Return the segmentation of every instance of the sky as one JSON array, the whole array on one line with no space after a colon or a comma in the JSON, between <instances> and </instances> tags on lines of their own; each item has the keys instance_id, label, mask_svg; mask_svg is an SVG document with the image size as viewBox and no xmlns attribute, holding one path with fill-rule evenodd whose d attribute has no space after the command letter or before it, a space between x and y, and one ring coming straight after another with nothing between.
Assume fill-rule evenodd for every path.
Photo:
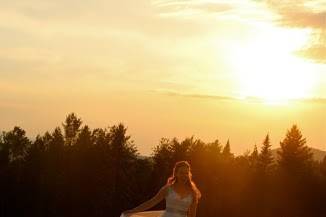
<instances>
[{"instance_id":1,"label":"sky","mask_svg":"<svg viewBox=\"0 0 326 217\"><path fill-rule=\"evenodd\" d=\"M2 0L0 10L0 130L7 131L16 126L22 127L31 138L60 126L69 112L75 112L90 128L107 127L122 122L128 127L128 131L141 154L149 155L162 137L183 139L192 136L208 143L217 139L224 145L230 138L231 150L238 155L253 149L254 144L260 147L265 135L269 132L273 147L277 147L292 124L297 124L306 138L309 146L326 150L326 2L322 0L179 0L91 0L78 1L70 0L23 0Z\"/></svg>"}]
</instances>

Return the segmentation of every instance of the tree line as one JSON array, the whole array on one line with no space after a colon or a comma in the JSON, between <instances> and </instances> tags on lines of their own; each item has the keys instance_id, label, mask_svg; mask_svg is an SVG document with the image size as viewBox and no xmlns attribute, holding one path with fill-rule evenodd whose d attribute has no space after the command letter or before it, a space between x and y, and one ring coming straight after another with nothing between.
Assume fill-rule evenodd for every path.
<instances>
[{"instance_id":1,"label":"tree line","mask_svg":"<svg viewBox=\"0 0 326 217\"><path fill-rule=\"evenodd\" d=\"M174 162L185 159L191 163L193 177L203 195L198 207L198 217L213 217L217 216L230 217L316 217L325 215L326 187L326 156L322 162L314 161L312 154L298 126L294 125L289 129L281 142L277 160L273 158L269 134L263 136L261 145L237 157L232 153L230 140L224 145L218 140L206 143L192 136L181 141L176 138L162 138L153 150L151 157L143 157L138 153L137 146L127 132L127 127L121 123L110 127L91 129L74 113L69 113L60 127L56 127L53 131L39 135L33 140L29 139L22 128L16 127L7 132L3 131L0 136L0 216L42 216L57 217L61 216L76 217L118 217L123 210L129 209L150 198L164 185L171 174ZM165 209L163 202L152 209Z\"/></svg>"}]
</instances>

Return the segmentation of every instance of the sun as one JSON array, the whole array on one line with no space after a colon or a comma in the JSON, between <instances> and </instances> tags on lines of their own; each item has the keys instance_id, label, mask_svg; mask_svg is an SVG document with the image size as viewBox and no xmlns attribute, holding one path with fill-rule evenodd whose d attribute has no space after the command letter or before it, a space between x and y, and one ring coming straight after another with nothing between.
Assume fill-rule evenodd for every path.
<instances>
[{"instance_id":1,"label":"sun","mask_svg":"<svg viewBox=\"0 0 326 217\"><path fill-rule=\"evenodd\" d=\"M298 32L284 31L277 29L273 29L257 36L244 44L234 46L231 50L231 60L239 90L239 94L241 98L254 97L261 99L267 103L282 103L287 102L292 99L299 99L308 97L315 82L314 74L309 71L308 64L301 58L295 56L294 51L300 48L304 43L306 38L306 34L298 34Z\"/></svg>"}]
</instances>

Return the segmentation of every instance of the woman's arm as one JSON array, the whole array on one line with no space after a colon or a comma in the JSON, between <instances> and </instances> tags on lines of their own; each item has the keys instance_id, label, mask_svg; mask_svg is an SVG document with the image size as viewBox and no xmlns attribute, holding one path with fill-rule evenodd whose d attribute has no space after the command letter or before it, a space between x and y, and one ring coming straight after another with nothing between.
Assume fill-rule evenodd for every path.
<instances>
[{"instance_id":1,"label":"woman's arm","mask_svg":"<svg viewBox=\"0 0 326 217\"><path fill-rule=\"evenodd\" d=\"M167 186L163 186L155 196L149 200L130 210L123 212L125 214L137 212L141 212L146 210L149 209L157 204L164 199L167 191Z\"/></svg>"},{"instance_id":2,"label":"woman's arm","mask_svg":"<svg viewBox=\"0 0 326 217\"><path fill-rule=\"evenodd\" d=\"M197 207L198 203L198 199L196 197L191 204L189 208L189 217L196 217Z\"/></svg>"}]
</instances>

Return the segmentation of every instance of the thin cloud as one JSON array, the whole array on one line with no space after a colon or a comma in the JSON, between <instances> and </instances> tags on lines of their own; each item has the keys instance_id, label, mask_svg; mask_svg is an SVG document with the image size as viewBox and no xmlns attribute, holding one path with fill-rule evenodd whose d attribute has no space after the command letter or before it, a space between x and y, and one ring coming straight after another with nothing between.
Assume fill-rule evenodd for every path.
<instances>
[{"instance_id":1,"label":"thin cloud","mask_svg":"<svg viewBox=\"0 0 326 217\"><path fill-rule=\"evenodd\" d=\"M189 93L184 93L172 90L154 90L153 92L159 93L162 94L173 97L183 97L187 98L206 99L214 100L229 101L240 101L252 103L265 103L266 101L265 99L258 97L250 97L250 96L243 98L239 98L230 96L216 95L203 94ZM291 99L287 101L290 103L311 103L326 104L326 98L304 98L302 99Z\"/></svg>"},{"instance_id":2,"label":"thin cloud","mask_svg":"<svg viewBox=\"0 0 326 217\"><path fill-rule=\"evenodd\" d=\"M198 0L194 1L188 0L173 0L169 1L155 0L157 1L152 1L153 6L157 8L159 11L161 16L179 16L179 17L187 15L204 15L204 16L213 14L220 13L232 10L235 7L231 5L232 4L210 1Z\"/></svg>"},{"instance_id":3,"label":"thin cloud","mask_svg":"<svg viewBox=\"0 0 326 217\"><path fill-rule=\"evenodd\" d=\"M153 92L159 93L164 95L180 97L192 98L203 99L223 100L240 100L234 97L218 95L199 94L192 94L179 92L172 90L153 90Z\"/></svg>"},{"instance_id":4,"label":"thin cloud","mask_svg":"<svg viewBox=\"0 0 326 217\"><path fill-rule=\"evenodd\" d=\"M326 104L326 98L306 98L308 99L304 99L294 100L298 102L314 103L322 104Z\"/></svg>"},{"instance_id":5,"label":"thin cloud","mask_svg":"<svg viewBox=\"0 0 326 217\"><path fill-rule=\"evenodd\" d=\"M325 43L326 33L326 5L324 1L299 0L294 0L286 1L282 2L273 0L269 0L267 3L269 7L279 15L279 18L276 20L277 24L293 28L307 28L312 29L313 33L311 37L312 38L309 44L302 49L297 52L297 54L306 58L311 59L317 62L322 63L326 63L326 47Z\"/></svg>"},{"instance_id":6,"label":"thin cloud","mask_svg":"<svg viewBox=\"0 0 326 217\"><path fill-rule=\"evenodd\" d=\"M322 63L326 63L326 31L321 31L315 36L314 36L309 45L308 45L304 48L298 51L297 54L306 58L311 59L317 62Z\"/></svg>"},{"instance_id":7,"label":"thin cloud","mask_svg":"<svg viewBox=\"0 0 326 217\"><path fill-rule=\"evenodd\" d=\"M290 7L286 6L288 7L278 7L276 8L277 12L281 15L281 19L278 20L279 23L283 25L291 27L306 28L321 29L325 29L326 27L326 11L318 12L314 12L312 9L310 10L304 6L298 7Z\"/></svg>"}]
</instances>

